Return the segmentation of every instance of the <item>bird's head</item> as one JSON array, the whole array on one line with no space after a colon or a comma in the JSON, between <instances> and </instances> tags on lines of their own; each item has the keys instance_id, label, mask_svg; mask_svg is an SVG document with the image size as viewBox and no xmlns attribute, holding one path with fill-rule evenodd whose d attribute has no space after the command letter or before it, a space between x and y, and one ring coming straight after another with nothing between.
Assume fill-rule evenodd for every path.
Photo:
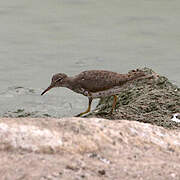
<instances>
[{"instance_id":1,"label":"bird's head","mask_svg":"<svg viewBox=\"0 0 180 180\"><path fill-rule=\"evenodd\" d=\"M50 86L41 93L41 95L45 94L46 92L55 87L64 87L66 83L65 79L67 78L67 75L63 73L60 73L53 75Z\"/></svg>"}]
</instances>

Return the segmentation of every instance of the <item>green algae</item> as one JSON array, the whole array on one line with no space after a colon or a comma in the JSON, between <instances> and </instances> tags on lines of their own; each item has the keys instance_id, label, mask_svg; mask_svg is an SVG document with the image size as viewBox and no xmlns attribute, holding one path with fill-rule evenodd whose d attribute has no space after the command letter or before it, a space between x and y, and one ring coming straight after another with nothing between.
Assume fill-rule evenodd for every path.
<instances>
[{"instance_id":1,"label":"green algae","mask_svg":"<svg viewBox=\"0 0 180 180\"><path fill-rule=\"evenodd\" d=\"M153 78L148 78L135 81L122 89L122 90L117 96L118 98L115 111L111 115L110 112L112 107L113 99L112 97L108 97L100 99L99 103L94 111L86 117L99 117L108 119L112 120L119 119L133 120L148 123L154 124L168 128L176 128L180 129L180 123L175 122L171 120L173 114L179 112L180 112L180 88L170 82L166 77L158 75L152 70L148 68L141 69L148 75Z\"/></svg>"}]
</instances>

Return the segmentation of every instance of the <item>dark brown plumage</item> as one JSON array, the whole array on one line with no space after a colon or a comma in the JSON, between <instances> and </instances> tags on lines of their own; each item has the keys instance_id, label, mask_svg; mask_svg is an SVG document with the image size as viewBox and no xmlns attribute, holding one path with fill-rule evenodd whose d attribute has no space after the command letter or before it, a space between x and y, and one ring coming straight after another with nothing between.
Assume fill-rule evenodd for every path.
<instances>
[{"instance_id":1,"label":"dark brown plumage","mask_svg":"<svg viewBox=\"0 0 180 180\"><path fill-rule=\"evenodd\" d=\"M89 99L89 104L88 109L84 112L79 114L78 116L80 116L90 111L91 103L93 99L93 98L97 98L109 96L114 96L114 100L111 113L115 107L117 98L116 95L119 91L120 93L121 86L127 83L142 77L146 75L143 71L136 69L138 70L133 70L130 72L126 74L121 74L114 72L102 70L91 70L82 72L79 74L73 77L68 77L66 74L60 73L53 75L52 79L51 84L45 91L43 91L41 95L42 95L52 88L55 87L66 87L76 92L84 95L88 97Z\"/></svg>"}]
</instances>

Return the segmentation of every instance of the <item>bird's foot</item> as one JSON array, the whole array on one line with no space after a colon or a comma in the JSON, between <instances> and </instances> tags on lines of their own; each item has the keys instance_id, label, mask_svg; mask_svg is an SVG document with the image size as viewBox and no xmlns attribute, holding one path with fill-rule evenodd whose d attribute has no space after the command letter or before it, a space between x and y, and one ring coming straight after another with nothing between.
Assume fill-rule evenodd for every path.
<instances>
[{"instance_id":1,"label":"bird's foot","mask_svg":"<svg viewBox=\"0 0 180 180\"><path fill-rule=\"evenodd\" d=\"M75 115L75 117L81 117L82 116L81 112L80 114Z\"/></svg>"}]
</instances>

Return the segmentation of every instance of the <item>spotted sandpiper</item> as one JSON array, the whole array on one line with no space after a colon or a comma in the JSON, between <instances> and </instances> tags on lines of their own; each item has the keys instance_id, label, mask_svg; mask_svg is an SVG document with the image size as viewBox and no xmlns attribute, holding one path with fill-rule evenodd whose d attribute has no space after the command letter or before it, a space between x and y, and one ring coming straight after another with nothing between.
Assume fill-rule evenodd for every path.
<instances>
[{"instance_id":1,"label":"spotted sandpiper","mask_svg":"<svg viewBox=\"0 0 180 180\"><path fill-rule=\"evenodd\" d=\"M94 70L84 71L77 75L72 77L68 77L65 73L60 73L53 75L51 83L49 87L43 91L41 95L42 95L51 89L55 87L64 87L68 88L77 93L83 94L83 95L88 97L89 101L89 103L88 107L86 111L79 114L76 116L81 116L89 112L90 112L92 100L95 98L100 98L109 96L113 96L114 97L112 107L111 113L112 113L116 105L117 97L116 95L121 91L121 87L125 84L132 81L142 77L146 75L143 71L136 69L138 70L133 70L126 74L121 74L114 72L102 70Z\"/></svg>"}]
</instances>

